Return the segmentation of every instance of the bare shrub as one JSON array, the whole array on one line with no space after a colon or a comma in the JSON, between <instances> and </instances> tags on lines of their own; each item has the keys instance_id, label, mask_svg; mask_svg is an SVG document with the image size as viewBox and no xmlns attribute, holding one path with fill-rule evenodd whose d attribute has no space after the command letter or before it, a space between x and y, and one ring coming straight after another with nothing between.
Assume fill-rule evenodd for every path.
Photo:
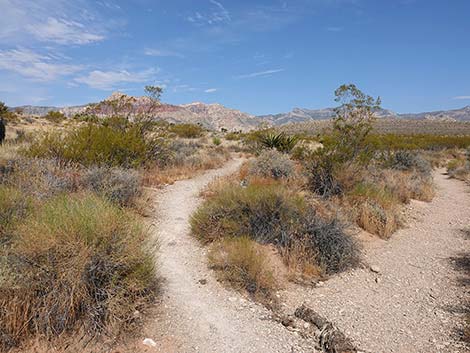
<instances>
[{"instance_id":1,"label":"bare shrub","mask_svg":"<svg viewBox=\"0 0 470 353\"><path fill-rule=\"evenodd\" d=\"M255 160L251 162L250 171L249 169L250 174L264 177L268 177L276 179L285 178L289 178L294 174L295 170L295 164L287 155L282 153L275 150L268 150L261 153Z\"/></svg>"},{"instance_id":2,"label":"bare shrub","mask_svg":"<svg viewBox=\"0 0 470 353\"><path fill-rule=\"evenodd\" d=\"M138 172L133 170L118 168L96 167L92 167L85 172L82 181L83 187L103 196L110 201L119 206L131 206L135 204L136 199L140 196L142 191L141 186L141 181Z\"/></svg>"},{"instance_id":3,"label":"bare shrub","mask_svg":"<svg viewBox=\"0 0 470 353\"><path fill-rule=\"evenodd\" d=\"M426 175L430 175L432 171L432 167L429 161L428 161L416 153L410 151L405 150L401 151L398 151L393 154L392 159L390 163L392 168L397 170L408 171L415 170L421 173Z\"/></svg>"}]
</instances>

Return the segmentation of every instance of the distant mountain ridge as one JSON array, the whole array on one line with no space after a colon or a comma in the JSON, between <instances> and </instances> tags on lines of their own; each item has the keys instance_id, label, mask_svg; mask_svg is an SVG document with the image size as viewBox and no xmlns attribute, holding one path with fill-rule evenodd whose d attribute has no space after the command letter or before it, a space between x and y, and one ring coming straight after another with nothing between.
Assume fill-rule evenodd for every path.
<instances>
[{"instance_id":1,"label":"distant mountain ridge","mask_svg":"<svg viewBox=\"0 0 470 353\"><path fill-rule=\"evenodd\" d=\"M150 112L148 109L150 102L148 97L134 97L118 92L116 92L99 104L104 104L105 109L98 114L103 116L111 114L111 110L106 108L106 103L115 100L123 100L130 103L132 113L137 114L144 112L151 115L156 119L160 119L173 123L189 123L200 124L209 129L218 130L225 129L229 131L247 131L255 128L262 124L276 126L297 123L304 123L334 118L334 108L316 109L294 108L291 112L256 116L233 109L228 108L218 103L209 104L200 102L178 105L174 105L163 103L152 105ZM382 119L455 121L470 122L470 105L460 109L441 111L406 114L399 114L391 110L383 109L378 109L375 114ZM59 111L70 117L76 114L90 112L97 104L87 104L87 105L63 107L39 106L24 106L11 109L21 109L25 115L43 116L50 111Z\"/></svg>"},{"instance_id":2,"label":"distant mountain ridge","mask_svg":"<svg viewBox=\"0 0 470 353\"><path fill-rule=\"evenodd\" d=\"M410 120L431 120L454 121L470 121L470 105L463 108L451 110L430 112L419 113L399 114L391 110L384 109L380 109L375 112L378 118L388 118ZM316 109L318 110L309 109L295 108L290 112L277 114L257 116L257 117L277 125L282 125L290 123L299 123L320 120L326 120L334 117L334 108Z\"/></svg>"},{"instance_id":3,"label":"distant mountain ridge","mask_svg":"<svg viewBox=\"0 0 470 353\"><path fill-rule=\"evenodd\" d=\"M156 119L167 121L171 123L187 123L200 124L209 129L218 130L225 129L228 131L246 131L256 128L261 122L261 120L252 115L233 109L231 109L217 103L209 104L198 102L180 105L173 105L164 103L152 104L148 97L134 97L116 91L100 103L66 107L36 106L24 106L13 108L11 110L20 109L25 115L30 115L41 116L46 114L50 111L57 111L61 112L69 118L76 114L92 113L101 116L111 115L114 111L113 102L117 101L126 102L122 105L128 114L133 115L144 113L152 116Z\"/></svg>"}]
</instances>

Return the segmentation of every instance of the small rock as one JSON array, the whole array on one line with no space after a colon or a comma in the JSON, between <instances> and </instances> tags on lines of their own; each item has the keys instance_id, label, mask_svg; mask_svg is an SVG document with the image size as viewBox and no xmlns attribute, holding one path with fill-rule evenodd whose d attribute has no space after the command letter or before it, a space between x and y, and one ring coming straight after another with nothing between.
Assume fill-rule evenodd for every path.
<instances>
[{"instance_id":1,"label":"small rock","mask_svg":"<svg viewBox=\"0 0 470 353\"><path fill-rule=\"evenodd\" d=\"M234 302L238 299L234 297L230 297L227 299L231 302Z\"/></svg>"},{"instance_id":2,"label":"small rock","mask_svg":"<svg viewBox=\"0 0 470 353\"><path fill-rule=\"evenodd\" d=\"M149 338L145 338L143 341L143 344L150 347L156 347L157 345L155 341Z\"/></svg>"},{"instance_id":3,"label":"small rock","mask_svg":"<svg viewBox=\"0 0 470 353\"><path fill-rule=\"evenodd\" d=\"M310 324L306 322L303 324L304 329L308 329L310 326Z\"/></svg>"},{"instance_id":4,"label":"small rock","mask_svg":"<svg viewBox=\"0 0 470 353\"><path fill-rule=\"evenodd\" d=\"M372 265L371 267L370 265L370 270L375 273L380 273L380 268L378 266Z\"/></svg>"},{"instance_id":5,"label":"small rock","mask_svg":"<svg viewBox=\"0 0 470 353\"><path fill-rule=\"evenodd\" d=\"M200 279L198 282L202 285L203 285L207 284L207 280L205 279Z\"/></svg>"},{"instance_id":6,"label":"small rock","mask_svg":"<svg viewBox=\"0 0 470 353\"><path fill-rule=\"evenodd\" d=\"M375 280L376 283L380 283L381 281L382 280L378 277L376 277Z\"/></svg>"},{"instance_id":7,"label":"small rock","mask_svg":"<svg viewBox=\"0 0 470 353\"><path fill-rule=\"evenodd\" d=\"M324 282L323 281L319 281L316 285L318 287L323 287L324 286Z\"/></svg>"}]
</instances>

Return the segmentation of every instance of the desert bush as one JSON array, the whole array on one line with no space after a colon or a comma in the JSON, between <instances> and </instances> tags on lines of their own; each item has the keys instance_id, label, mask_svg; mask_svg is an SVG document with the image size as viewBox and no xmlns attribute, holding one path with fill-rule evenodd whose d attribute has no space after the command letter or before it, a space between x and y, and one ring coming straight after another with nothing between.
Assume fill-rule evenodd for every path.
<instances>
[{"instance_id":1,"label":"desert bush","mask_svg":"<svg viewBox=\"0 0 470 353\"><path fill-rule=\"evenodd\" d=\"M187 123L189 124L176 124L169 127L169 131L175 134L179 137L184 138L197 138L202 137L204 133L204 129L200 126L195 124L191 124Z\"/></svg>"},{"instance_id":2,"label":"desert bush","mask_svg":"<svg viewBox=\"0 0 470 353\"><path fill-rule=\"evenodd\" d=\"M277 179L284 178L289 178L294 174L295 170L295 163L285 154L279 152L275 150L266 150L261 153L255 160L251 162L250 169L250 174Z\"/></svg>"},{"instance_id":3,"label":"desert bush","mask_svg":"<svg viewBox=\"0 0 470 353\"><path fill-rule=\"evenodd\" d=\"M252 184L245 188L239 186L229 185L204 203L193 216L191 222L193 233L204 242L210 242L225 237L239 237L247 235L259 242L265 244L269 243L284 246L288 244L289 238L288 234L292 221L299 218L305 209L305 203L303 199L295 195L290 194L285 188L279 185L268 185L268 186Z\"/></svg>"},{"instance_id":4,"label":"desert bush","mask_svg":"<svg viewBox=\"0 0 470 353\"><path fill-rule=\"evenodd\" d=\"M247 237L261 244L273 244L279 248L288 262L291 251L303 248L304 260L321 267L324 272L329 274L340 271L353 264L353 253L357 255L356 246L344 231L344 227L336 220L325 220L315 214L315 210L299 195L289 191L283 186L279 184L271 184L263 185L251 184L245 188L240 186L228 185L221 187L197 210L192 219L191 223L193 234L204 242L213 242L226 237L233 238Z\"/></svg>"},{"instance_id":5,"label":"desert bush","mask_svg":"<svg viewBox=\"0 0 470 353\"><path fill-rule=\"evenodd\" d=\"M230 132L225 134L225 139L229 141L237 141L241 139L241 134L238 132Z\"/></svg>"},{"instance_id":6,"label":"desert bush","mask_svg":"<svg viewBox=\"0 0 470 353\"><path fill-rule=\"evenodd\" d=\"M292 150L296 145L299 139L295 136L291 136L287 135L283 132L280 133L268 132L260 136L259 142L262 147L266 148L275 149L280 152L284 153L288 153L292 151Z\"/></svg>"},{"instance_id":7,"label":"desert bush","mask_svg":"<svg viewBox=\"0 0 470 353\"><path fill-rule=\"evenodd\" d=\"M230 238L224 239L213 244L209 252L209 264L216 272L218 279L229 284L236 289L245 291L258 300L268 305L272 303L273 299L273 292L279 287L273 275L274 270L268 261L269 256L266 249L262 247L252 240L246 237Z\"/></svg>"},{"instance_id":8,"label":"desert bush","mask_svg":"<svg viewBox=\"0 0 470 353\"><path fill-rule=\"evenodd\" d=\"M66 334L72 334L79 330L93 337L101 333L116 334L136 324L135 310L142 310L155 294L156 283L152 257L145 247L146 234L131 215L93 195L66 195L51 199L21 222L13 234L11 244L6 251L7 263L0 272L6 277L2 283L0 299L0 347L16 345L26 338L39 335L50 339Z\"/></svg>"},{"instance_id":9,"label":"desert bush","mask_svg":"<svg viewBox=\"0 0 470 353\"><path fill-rule=\"evenodd\" d=\"M214 145L218 146L221 145L222 142L220 138L218 137L213 137L212 141Z\"/></svg>"},{"instance_id":10,"label":"desert bush","mask_svg":"<svg viewBox=\"0 0 470 353\"><path fill-rule=\"evenodd\" d=\"M341 272L358 264L359 258L359 249L357 244L354 239L346 234L344 225L336 219L330 220L323 220L314 213L310 213L305 219L302 229L303 231L300 240L306 250L307 249L306 253L312 255L324 273L331 274Z\"/></svg>"},{"instance_id":11,"label":"desert bush","mask_svg":"<svg viewBox=\"0 0 470 353\"><path fill-rule=\"evenodd\" d=\"M138 172L134 170L123 169L119 168L97 167L90 167L84 174L82 178L82 184L85 188L105 197L108 200L117 205L129 207L135 204L136 199L140 196L142 191L140 178Z\"/></svg>"},{"instance_id":12,"label":"desert bush","mask_svg":"<svg viewBox=\"0 0 470 353\"><path fill-rule=\"evenodd\" d=\"M45 115L42 117L49 121L55 123L60 123L64 120L66 119L65 115L62 113L58 111L50 111Z\"/></svg>"},{"instance_id":13,"label":"desert bush","mask_svg":"<svg viewBox=\"0 0 470 353\"><path fill-rule=\"evenodd\" d=\"M328 198L332 196L339 195L344 191L339 181L336 176L336 172L338 167L333 158L329 157L327 154L323 154L323 150L318 152L318 157L313 159L310 166L306 167L309 169L309 182L308 180L309 189L314 193L319 195L324 198Z\"/></svg>"},{"instance_id":14,"label":"desert bush","mask_svg":"<svg viewBox=\"0 0 470 353\"><path fill-rule=\"evenodd\" d=\"M0 185L0 246L6 241L10 239L12 231L19 221L25 218L31 207L31 202L29 198L20 191L14 188Z\"/></svg>"},{"instance_id":15,"label":"desert bush","mask_svg":"<svg viewBox=\"0 0 470 353\"><path fill-rule=\"evenodd\" d=\"M415 170L421 173L426 175L430 175L432 171L431 163L419 155L413 152L404 150L405 151L398 151L393 154L390 163L391 168L406 171Z\"/></svg>"},{"instance_id":16,"label":"desert bush","mask_svg":"<svg viewBox=\"0 0 470 353\"><path fill-rule=\"evenodd\" d=\"M24 193L39 199L44 199L58 194L77 191L79 186L80 170L76 167L72 165L64 165L57 161L48 159L35 159L19 157L7 161L0 176L0 181L7 185L15 187Z\"/></svg>"},{"instance_id":17,"label":"desert bush","mask_svg":"<svg viewBox=\"0 0 470 353\"><path fill-rule=\"evenodd\" d=\"M86 166L95 165L103 165L129 168L142 166L149 161L155 161L160 155L155 152L155 145L159 145L158 139L148 139L143 135L138 126L131 126L123 130L107 126L89 124L73 130L65 134L53 133L48 134L33 142L29 148L23 152L29 157L51 158L63 161L79 163Z\"/></svg>"},{"instance_id":18,"label":"desert bush","mask_svg":"<svg viewBox=\"0 0 470 353\"><path fill-rule=\"evenodd\" d=\"M392 194L388 186L382 184L364 183L359 183L348 195L348 199L356 210L357 223L360 227L369 232L377 235L383 238L389 238L393 232L397 230L401 224L399 210L398 206L400 202L396 195Z\"/></svg>"}]
</instances>

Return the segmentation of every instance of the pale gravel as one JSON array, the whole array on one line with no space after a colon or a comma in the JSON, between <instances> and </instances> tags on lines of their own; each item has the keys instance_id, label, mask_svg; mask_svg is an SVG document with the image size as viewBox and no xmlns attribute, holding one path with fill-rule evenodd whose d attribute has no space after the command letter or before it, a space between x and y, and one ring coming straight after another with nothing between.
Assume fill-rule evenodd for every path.
<instances>
[{"instance_id":1,"label":"pale gravel","mask_svg":"<svg viewBox=\"0 0 470 353\"><path fill-rule=\"evenodd\" d=\"M158 195L156 207L159 221L155 226L156 231L155 235L160 244L157 263L158 270L163 279L163 300L159 304L161 311L152 327L145 328L144 334L158 343L154 351L171 352L314 352L313 344L299 337L298 333L290 331L280 324L269 319L270 313L267 309L244 298L240 294L225 288L215 280L212 272L207 268L206 249L191 236L189 222L192 214L202 201L199 197L199 192L214 178L233 173L241 166L243 159L234 159L221 169L213 170L192 179L177 182L167 187ZM202 279L206 279L207 284L198 283Z\"/></svg>"},{"instance_id":2,"label":"pale gravel","mask_svg":"<svg viewBox=\"0 0 470 353\"><path fill-rule=\"evenodd\" d=\"M458 330L462 328L464 301L470 299L468 287L461 285L465 275L454 267L454 259L470 253L470 241L461 230L470 227L470 187L462 182L448 178L442 169L434 173L437 195L431 203L412 201L407 210L407 227L398 231L387 241L369 239L364 245L364 258L367 266L331 278L320 287L308 289L293 285L283 293L283 298L291 310L303 303L333 322L363 350L368 352L423 353L466 352L470 351L458 339Z\"/></svg>"},{"instance_id":3,"label":"pale gravel","mask_svg":"<svg viewBox=\"0 0 470 353\"><path fill-rule=\"evenodd\" d=\"M441 170L435 173L437 195L431 203L412 201L407 208L407 227L398 231L387 241L370 238L364 242L363 256L366 265L336 276L323 283L321 287L307 288L292 284L280 294L286 314L292 314L296 307L304 303L331 321L352 339L363 352L425 353L464 352L468 351L457 339L455 330L460 328L463 320L462 304L468 297L468 289L461 285L462 274L453 265L452 259L470 251L469 242L460 231L470 225L470 188L462 182L449 179ZM296 333L269 319L270 311L219 284L207 266L206 251L190 234L189 222L191 215L201 203L199 193L212 179L237 171L243 160L235 159L221 169L211 171L190 180L180 181L163 189L156 198L158 212L155 236L160 242L157 264L159 272L164 279L162 299L157 305L159 313L154 322L146 326L142 332L142 338L147 337L155 340L158 346L150 348L139 346L139 351L160 352L314 352L313 342L302 338ZM208 280L204 286L198 282L202 279Z\"/></svg>"}]
</instances>

